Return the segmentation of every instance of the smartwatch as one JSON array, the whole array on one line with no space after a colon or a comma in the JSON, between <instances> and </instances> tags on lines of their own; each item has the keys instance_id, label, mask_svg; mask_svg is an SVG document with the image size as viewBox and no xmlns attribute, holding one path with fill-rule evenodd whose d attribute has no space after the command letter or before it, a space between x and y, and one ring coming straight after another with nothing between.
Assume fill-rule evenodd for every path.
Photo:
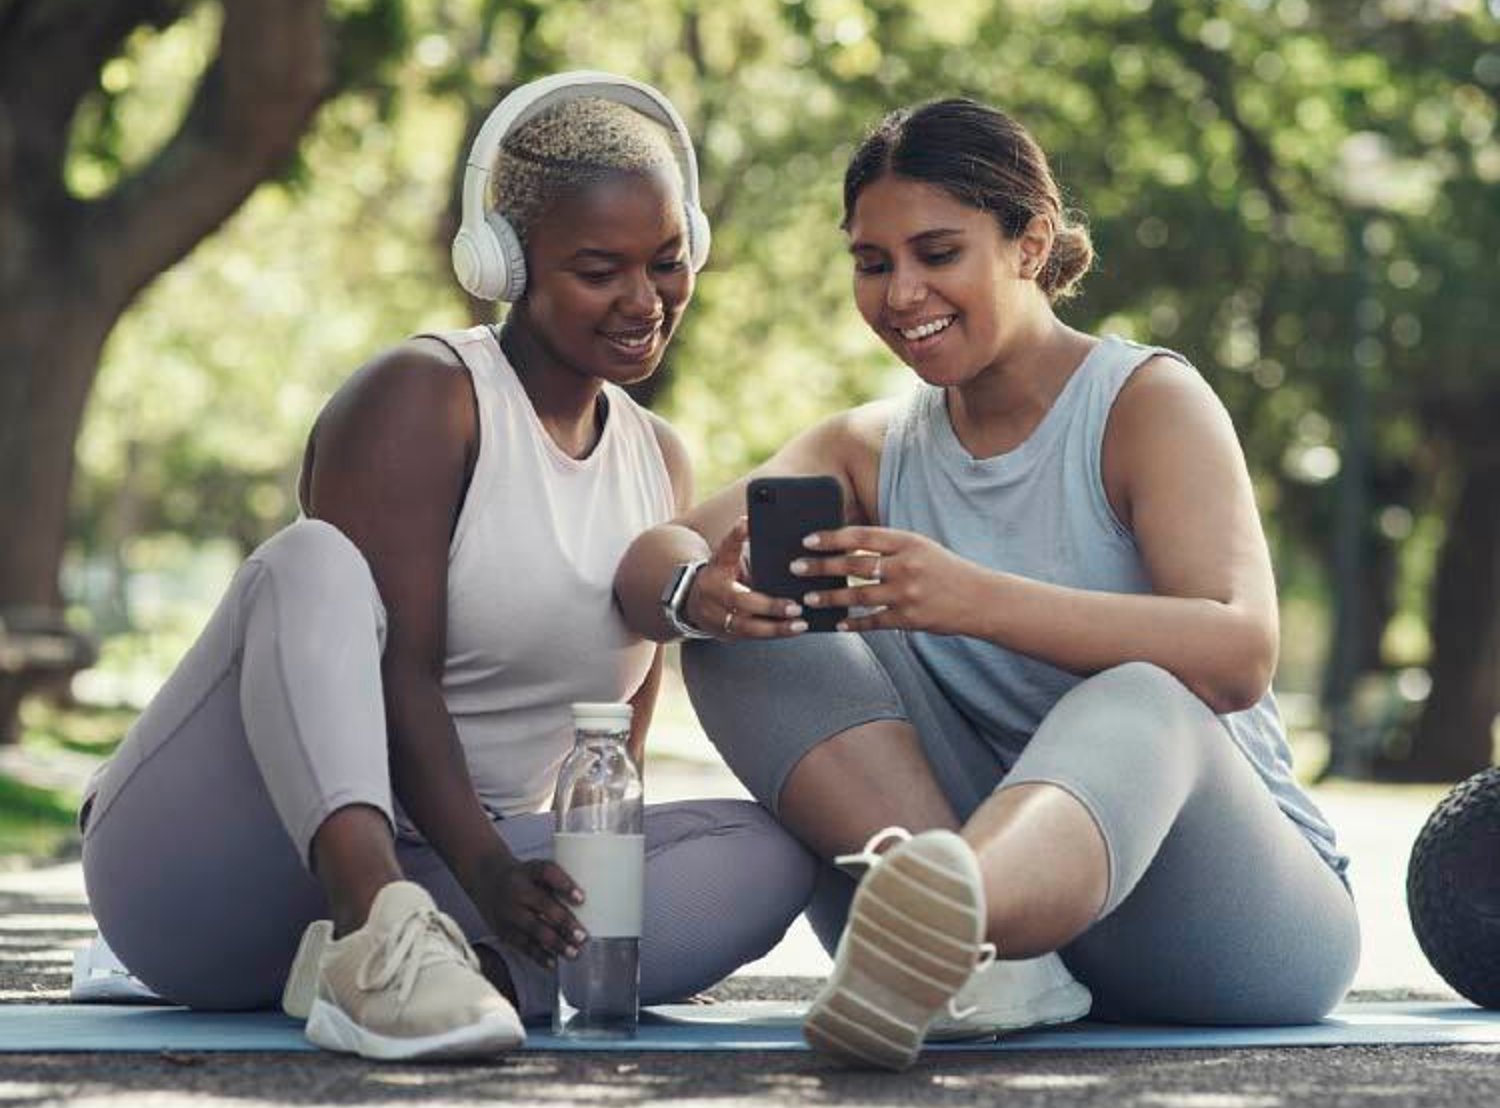
<instances>
[{"instance_id":1,"label":"smartwatch","mask_svg":"<svg viewBox=\"0 0 1500 1108\"><path fill-rule=\"evenodd\" d=\"M678 635L686 639L709 639L713 637L690 623L685 614L685 608L692 584L700 570L708 563L705 559L676 565L661 595L659 603L662 616Z\"/></svg>"}]
</instances>

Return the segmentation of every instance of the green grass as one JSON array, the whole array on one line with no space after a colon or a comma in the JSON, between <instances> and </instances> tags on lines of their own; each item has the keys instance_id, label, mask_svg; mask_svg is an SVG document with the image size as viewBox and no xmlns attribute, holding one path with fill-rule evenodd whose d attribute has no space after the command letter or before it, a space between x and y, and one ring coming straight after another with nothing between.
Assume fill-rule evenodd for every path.
<instances>
[{"instance_id":1,"label":"green grass","mask_svg":"<svg viewBox=\"0 0 1500 1108\"><path fill-rule=\"evenodd\" d=\"M0 774L0 856L22 855L34 858L52 856L74 832L75 803L66 793L37 787Z\"/></svg>"},{"instance_id":2,"label":"green grass","mask_svg":"<svg viewBox=\"0 0 1500 1108\"><path fill-rule=\"evenodd\" d=\"M62 792L43 788L21 782L0 774L0 813L38 823L56 825L70 825L73 820L75 807L71 798Z\"/></svg>"},{"instance_id":3,"label":"green grass","mask_svg":"<svg viewBox=\"0 0 1500 1108\"><path fill-rule=\"evenodd\" d=\"M0 865L15 865L19 856L34 861L53 857L74 834L77 797L73 788L53 788L31 779L23 760L14 777L0 773ZM44 766L61 751L102 759L112 753L137 713L132 710L58 705L37 697L24 702L21 712L21 745L36 756L40 766ZM56 774L41 774L41 781L50 783Z\"/></svg>"}]
</instances>

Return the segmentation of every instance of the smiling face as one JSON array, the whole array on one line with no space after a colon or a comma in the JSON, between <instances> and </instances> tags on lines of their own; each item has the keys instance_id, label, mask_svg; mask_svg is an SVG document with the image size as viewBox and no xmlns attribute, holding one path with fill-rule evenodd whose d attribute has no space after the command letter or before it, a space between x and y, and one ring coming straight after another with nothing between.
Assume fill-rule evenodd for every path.
<instances>
[{"instance_id":1,"label":"smiling face","mask_svg":"<svg viewBox=\"0 0 1500 1108\"><path fill-rule=\"evenodd\" d=\"M689 263L681 188L670 170L613 174L555 203L529 229L525 251L528 275L527 289L515 313L548 362L563 371L625 385L648 377L657 367L694 288L694 277Z\"/></svg>"},{"instance_id":2,"label":"smiling face","mask_svg":"<svg viewBox=\"0 0 1500 1108\"><path fill-rule=\"evenodd\" d=\"M847 225L854 262L854 296L861 315L886 344L927 382L941 386L961 385L1006 356L1020 335L1025 335L1048 311L1046 300L1031 277L1037 258L1046 254L1047 238L1028 229L1017 239L1006 238L992 213L962 203L940 187L888 173L861 189Z\"/></svg>"}]
</instances>

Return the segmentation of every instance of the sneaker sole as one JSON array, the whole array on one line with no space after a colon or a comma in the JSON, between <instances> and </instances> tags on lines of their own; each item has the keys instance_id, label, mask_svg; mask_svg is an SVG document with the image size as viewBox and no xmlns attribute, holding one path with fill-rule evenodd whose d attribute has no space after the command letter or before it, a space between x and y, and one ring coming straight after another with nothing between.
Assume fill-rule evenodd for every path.
<instances>
[{"instance_id":1,"label":"sneaker sole","mask_svg":"<svg viewBox=\"0 0 1500 1108\"><path fill-rule=\"evenodd\" d=\"M331 920L316 920L304 930L282 995L282 1009L289 1016L304 1021L309 1017L315 996L320 963L323 950L332 937L333 926Z\"/></svg>"},{"instance_id":2,"label":"sneaker sole","mask_svg":"<svg viewBox=\"0 0 1500 1108\"><path fill-rule=\"evenodd\" d=\"M520 1046L525 1040L524 1030L511 1013L495 1013L476 1022L440 1034L417 1037L397 1037L381 1035L359 1025L335 1005L315 996L305 1030L306 1037L315 1044L326 1049L384 1061L489 1057Z\"/></svg>"},{"instance_id":3,"label":"sneaker sole","mask_svg":"<svg viewBox=\"0 0 1500 1108\"><path fill-rule=\"evenodd\" d=\"M984 937L982 878L972 853L950 833L926 833L892 850L858 887L830 981L812 1004L802 1032L810 1047L851 1064L904 1071L916 1059L929 1025L965 983L973 969Z\"/></svg>"}]
</instances>

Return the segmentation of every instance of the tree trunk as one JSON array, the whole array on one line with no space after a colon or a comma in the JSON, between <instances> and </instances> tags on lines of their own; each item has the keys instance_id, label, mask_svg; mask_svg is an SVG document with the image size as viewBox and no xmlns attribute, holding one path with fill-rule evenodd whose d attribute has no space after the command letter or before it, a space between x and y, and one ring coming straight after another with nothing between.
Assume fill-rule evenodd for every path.
<instances>
[{"instance_id":1,"label":"tree trunk","mask_svg":"<svg viewBox=\"0 0 1500 1108\"><path fill-rule=\"evenodd\" d=\"M97 82L98 71L137 25L169 23L184 11L179 0L92 0L73 4L11 5L0 24L0 393L0 615L60 610L57 574L63 549L76 439L105 337L138 292L221 224L265 180L286 165L319 104L334 88L326 15L322 0L224 0L225 18L217 54L200 81L180 129L149 162L106 196L83 202L63 188L68 133L77 103ZM13 739L20 698L44 678L24 668L0 675L0 743Z\"/></svg>"},{"instance_id":2,"label":"tree trunk","mask_svg":"<svg viewBox=\"0 0 1500 1108\"><path fill-rule=\"evenodd\" d=\"M1437 569L1430 625L1434 645L1431 666L1432 688L1416 731L1409 760L1395 768L1403 779L1446 782L1464 779L1491 764L1493 755L1492 727L1500 710L1500 451L1486 444L1457 452L1463 482L1448 527Z\"/></svg>"},{"instance_id":3,"label":"tree trunk","mask_svg":"<svg viewBox=\"0 0 1500 1108\"><path fill-rule=\"evenodd\" d=\"M1380 752L1373 749L1363 735L1367 721L1356 718L1352 707L1356 689L1363 676L1385 670L1382 647L1385 631L1395 613L1399 568L1396 545L1379 539L1372 528L1366 526L1358 589L1360 612L1352 641L1342 641L1351 632L1348 618L1335 620L1321 700L1328 723L1329 761L1318 779L1339 778L1369 779ZM1336 579L1340 568L1330 558L1328 572ZM1335 665L1346 650L1352 658L1349 664Z\"/></svg>"},{"instance_id":4,"label":"tree trunk","mask_svg":"<svg viewBox=\"0 0 1500 1108\"><path fill-rule=\"evenodd\" d=\"M65 538L68 497L74 468L73 449L104 338L114 320L114 313L98 311L85 298L45 294L8 301L0 311L0 380L4 381L5 404L0 404L0 516L7 540L0 544L0 613L57 610L61 605L57 574ZM23 694L46 678L25 673L0 674L0 743L14 740L16 713Z\"/></svg>"}]
</instances>

